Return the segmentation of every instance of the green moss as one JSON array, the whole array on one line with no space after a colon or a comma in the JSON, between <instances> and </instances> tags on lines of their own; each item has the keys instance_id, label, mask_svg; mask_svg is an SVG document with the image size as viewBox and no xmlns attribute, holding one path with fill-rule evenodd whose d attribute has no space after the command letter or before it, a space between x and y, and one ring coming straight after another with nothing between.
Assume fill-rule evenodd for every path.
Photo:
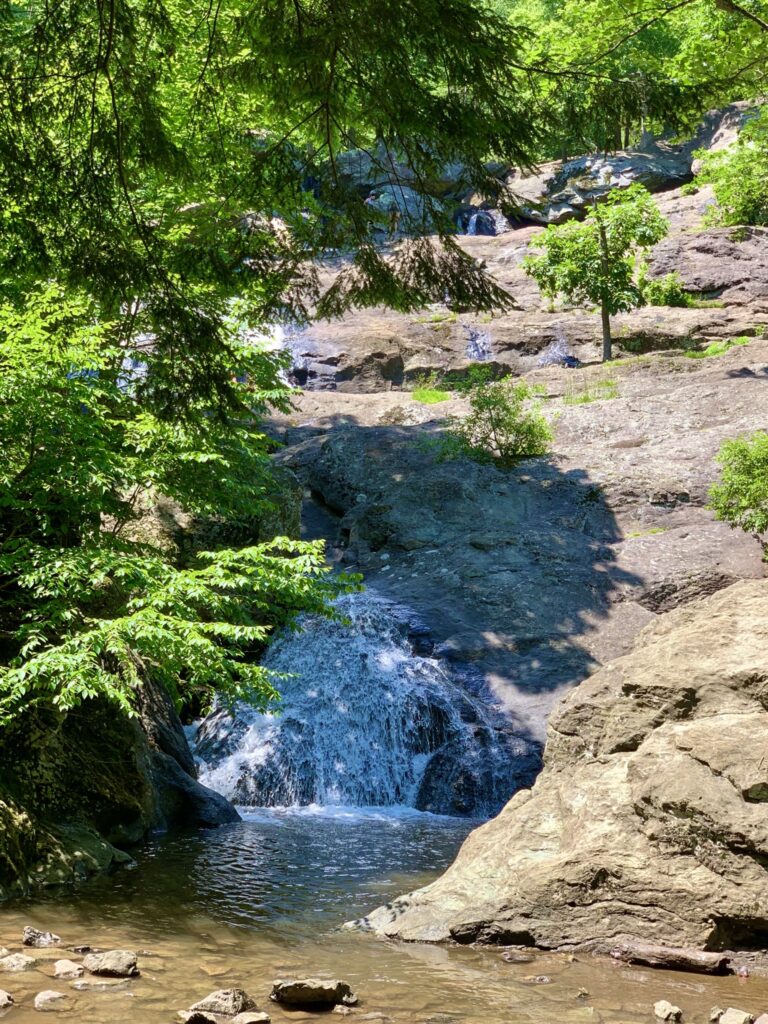
<instances>
[{"instance_id":1,"label":"green moss","mask_svg":"<svg viewBox=\"0 0 768 1024\"><path fill-rule=\"evenodd\" d=\"M743 336L738 338L712 342L712 343L702 350L690 350L685 352L686 357L694 359L701 359L721 356L730 350L735 347L748 345L753 339Z\"/></svg>"},{"instance_id":2,"label":"green moss","mask_svg":"<svg viewBox=\"0 0 768 1024\"><path fill-rule=\"evenodd\" d=\"M653 527L646 530L638 531L631 531L625 535L629 539L639 538L649 536L665 533L665 529L660 527Z\"/></svg>"},{"instance_id":3,"label":"green moss","mask_svg":"<svg viewBox=\"0 0 768 1024\"><path fill-rule=\"evenodd\" d=\"M611 378L599 378L597 381L585 381L580 390L571 389L563 397L564 403L568 405L580 405L602 400L609 400L618 397L619 391L617 382Z\"/></svg>"},{"instance_id":4,"label":"green moss","mask_svg":"<svg viewBox=\"0 0 768 1024\"><path fill-rule=\"evenodd\" d=\"M415 401L428 405L440 403L451 399L451 393L444 391L430 388L418 387L412 392L412 396Z\"/></svg>"}]
</instances>

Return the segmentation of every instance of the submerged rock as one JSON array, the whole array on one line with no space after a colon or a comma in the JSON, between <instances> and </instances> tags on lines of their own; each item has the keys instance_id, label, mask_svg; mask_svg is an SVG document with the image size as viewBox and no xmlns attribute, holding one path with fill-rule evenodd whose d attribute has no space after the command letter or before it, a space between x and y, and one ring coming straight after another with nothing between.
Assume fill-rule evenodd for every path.
<instances>
[{"instance_id":1,"label":"submerged rock","mask_svg":"<svg viewBox=\"0 0 768 1024\"><path fill-rule=\"evenodd\" d=\"M0 971L17 972L28 970L33 968L37 962L37 960L24 954L18 953L8 955L0 959Z\"/></svg>"},{"instance_id":2,"label":"submerged rock","mask_svg":"<svg viewBox=\"0 0 768 1024\"><path fill-rule=\"evenodd\" d=\"M270 999L281 1004L294 1007L330 1008L340 1004L347 1006L357 1005L358 997L352 992L349 983L337 979L333 980L310 978L298 980L287 980L279 979L274 981Z\"/></svg>"},{"instance_id":3,"label":"submerged rock","mask_svg":"<svg viewBox=\"0 0 768 1024\"><path fill-rule=\"evenodd\" d=\"M112 950L101 953L87 955L83 962L84 969L91 974L110 977L134 977L139 975L139 970L137 966L137 956L135 952L124 950Z\"/></svg>"},{"instance_id":4,"label":"submerged rock","mask_svg":"<svg viewBox=\"0 0 768 1024\"><path fill-rule=\"evenodd\" d=\"M705 599L674 609L644 629L632 653L609 664L565 697L550 719L544 769L532 790L519 792L499 816L470 835L450 869L434 883L373 912L362 924L381 934L415 940L510 943L553 948L578 945L607 950L622 942L657 942L667 946L714 950L754 947L768 931L763 860L768 843L765 802L768 791L768 761L757 741L768 731L768 580L741 582Z\"/></svg>"},{"instance_id":5,"label":"submerged rock","mask_svg":"<svg viewBox=\"0 0 768 1024\"><path fill-rule=\"evenodd\" d=\"M54 990L44 990L36 995L34 1001L35 1010L42 1011L63 1010L68 1008L67 1004L69 1000L69 996L65 993Z\"/></svg>"}]
</instances>

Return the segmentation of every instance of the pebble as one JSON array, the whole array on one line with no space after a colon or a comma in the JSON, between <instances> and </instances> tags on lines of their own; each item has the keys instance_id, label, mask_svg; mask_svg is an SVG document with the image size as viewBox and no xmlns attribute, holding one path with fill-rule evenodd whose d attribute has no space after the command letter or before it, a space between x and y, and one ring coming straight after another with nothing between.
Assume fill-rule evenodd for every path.
<instances>
[{"instance_id":1,"label":"pebble","mask_svg":"<svg viewBox=\"0 0 768 1024\"><path fill-rule=\"evenodd\" d=\"M678 1022L682 1020L682 1010L666 1000L660 1000L655 1003L653 1009L655 1017L659 1020L666 1021Z\"/></svg>"},{"instance_id":2,"label":"pebble","mask_svg":"<svg viewBox=\"0 0 768 1024\"><path fill-rule=\"evenodd\" d=\"M521 980L529 984L549 984L552 980L549 976L545 975L536 975L534 976L527 976L522 978Z\"/></svg>"},{"instance_id":3,"label":"pebble","mask_svg":"<svg viewBox=\"0 0 768 1024\"><path fill-rule=\"evenodd\" d=\"M0 1009L5 1009L13 1005L14 1001L14 997L8 992L4 990L0 989Z\"/></svg>"}]
</instances>

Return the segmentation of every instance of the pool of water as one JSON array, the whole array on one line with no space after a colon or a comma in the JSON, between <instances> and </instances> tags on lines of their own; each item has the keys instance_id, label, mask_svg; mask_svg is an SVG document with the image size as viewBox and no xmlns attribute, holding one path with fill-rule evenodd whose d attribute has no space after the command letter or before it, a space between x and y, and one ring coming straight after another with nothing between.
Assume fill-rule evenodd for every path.
<instances>
[{"instance_id":1,"label":"pool of water","mask_svg":"<svg viewBox=\"0 0 768 1024\"><path fill-rule=\"evenodd\" d=\"M636 969L579 956L542 955L527 963L507 963L499 949L450 948L388 942L339 928L346 921L435 876L449 863L473 822L405 811L306 808L252 812L248 820L212 831L159 839L142 850L136 868L95 880L77 890L54 891L42 898L6 905L0 912L0 943L17 952L24 924L55 931L63 938L60 949L31 951L41 959L34 971L0 974L0 984L17 998L8 1023L28 1024L41 1018L32 1005L36 992L51 988L69 993L70 1005L57 1016L87 1024L157 1024L174 1021L178 1012L216 988L243 986L279 1024L318 1017L270 1006L267 997L274 977L312 974L343 977L356 989L362 1002L350 1020L391 1020L405 1024L639 1024L652 1022L651 1004L664 997L684 1008L686 1022L707 1022L711 1005L744 1007L755 1013L768 1008L768 981L756 977L714 979ZM66 954L65 946L85 943L100 947L139 950L140 978L103 990L75 991L70 982L53 980L53 961Z\"/></svg>"}]
</instances>

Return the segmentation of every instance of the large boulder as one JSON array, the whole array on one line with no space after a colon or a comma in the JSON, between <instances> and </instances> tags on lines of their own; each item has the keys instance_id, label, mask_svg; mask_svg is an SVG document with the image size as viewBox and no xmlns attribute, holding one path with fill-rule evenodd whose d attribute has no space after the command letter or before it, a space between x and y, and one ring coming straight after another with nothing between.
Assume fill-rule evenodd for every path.
<instances>
[{"instance_id":1,"label":"large boulder","mask_svg":"<svg viewBox=\"0 0 768 1024\"><path fill-rule=\"evenodd\" d=\"M549 723L544 769L532 790L519 791L499 816L470 835L450 869L434 883L371 913L362 923L380 934L412 940L517 943L551 949L589 946L609 949L617 943L649 942L711 950L764 947L768 931L765 863L768 856L768 747L768 581L745 581L662 616L643 631L632 653L607 665L563 699Z\"/></svg>"},{"instance_id":2,"label":"large boulder","mask_svg":"<svg viewBox=\"0 0 768 1024\"><path fill-rule=\"evenodd\" d=\"M509 207L524 219L543 224L557 224L580 215L593 203L606 197L612 190L638 183L655 192L671 189L690 180L695 170L695 152L708 149L719 150L731 144L737 138L740 128L755 111L755 104L740 102L707 114L693 137L681 143L645 136L637 147L612 153L594 153L579 156L569 160L544 163L535 174L510 173L506 179Z\"/></svg>"}]
</instances>

